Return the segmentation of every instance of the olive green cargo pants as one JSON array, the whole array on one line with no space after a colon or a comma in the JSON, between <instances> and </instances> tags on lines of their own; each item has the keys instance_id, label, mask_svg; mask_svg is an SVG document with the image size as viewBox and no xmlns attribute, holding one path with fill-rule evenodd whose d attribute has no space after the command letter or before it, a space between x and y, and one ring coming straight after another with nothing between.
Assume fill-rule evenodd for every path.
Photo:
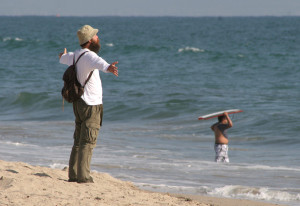
<instances>
[{"instance_id":1,"label":"olive green cargo pants","mask_svg":"<svg viewBox=\"0 0 300 206\"><path fill-rule=\"evenodd\" d=\"M103 105L96 105L92 106L88 105L81 99L73 103L73 109L75 116L75 121L74 142L71 153L69 163L69 181L72 182L84 183L89 182L94 182L90 174L90 166L93 149L96 145L98 134L102 123L103 109Z\"/></svg>"}]
</instances>

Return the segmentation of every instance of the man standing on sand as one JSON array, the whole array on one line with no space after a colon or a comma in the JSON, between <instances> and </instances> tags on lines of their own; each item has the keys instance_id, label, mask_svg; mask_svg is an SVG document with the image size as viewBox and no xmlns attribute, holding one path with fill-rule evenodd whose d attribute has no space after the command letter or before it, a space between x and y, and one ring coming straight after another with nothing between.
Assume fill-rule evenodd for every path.
<instances>
[{"instance_id":1,"label":"man standing on sand","mask_svg":"<svg viewBox=\"0 0 300 206\"><path fill-rule=\"evenodd\" d=\"M73 52L67 52L65 47L64 52L59 54L60 63L68 65L68 66L73 64L73 59L77 60L80 55L83 54L77 64L76 63L77 78L82 86L88 78L89 74L93 71L92 75L84 88L84 93L79 100L73 102L73 108L75 119L74 143L72 149L69 162L69 182L88 183L93 183L93 179L90 175L90 166L93 148L96 146L97 137L102 123L103 110L102 93L102 85L99 70L106 73L112 73L116 76L118 76L118 69L116 66L117 62L110 64L97 55L101 47L99 39L97 35L99 29L95 29L88 25L85 25L78 30L77 34L81 48Z\"/></svg>"},{"instance_id":2,"label":"man standing on sand","mask_svg":"<svg viewBox=\"0 0 300 206\"><path fill-rule=\"evenodd\" d=\"M218 162L222 162L229 163L228 152L228 137L226 131L227 129L232 127L234 125L229 117L227 112L225 112L224 115L218 117L218 122L212 125L211 128L214 132L215 136L215 145L214 147L216 155L215 157L215 161Z\"/></svg>"}]
</instances>

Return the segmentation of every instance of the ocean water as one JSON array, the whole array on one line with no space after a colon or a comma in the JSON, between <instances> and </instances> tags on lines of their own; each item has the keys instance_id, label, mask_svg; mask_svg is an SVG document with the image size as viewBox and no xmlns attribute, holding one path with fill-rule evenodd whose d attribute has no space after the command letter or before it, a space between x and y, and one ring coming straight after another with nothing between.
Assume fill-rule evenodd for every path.
<instances>
[{"instance_id":1,"label":"ocean water","mask_svg":"<svg viewBox=\"0 0 300 206\"><path fill-rule=\"evenodd\" d=\"M219 197L242 198L296 206L300 204L300 128L299 124L300 80L300 17L240 17L228 18L130 17L0 17L0 158L7 161L22 161L35 165L62 168L67 165L73 141L74 118L71 104L65 104L63 112L60 91L62 87L62 76L66 66L58 63L58 54L66 47L69 52L79 48L76 32L82 25L87 24L100 29L99 35L102 47L99 55L109 62L119 61L119 78L109 74L101 73L104 95L104 119L92 161L92 170L100 172L105 172L123 180L131 181L141 188L156 191L205 195ZM198 116L222 110L241 108L243 113L231 115L234 126L228 130L230 164L215 164L214 159L214 138L210 127L217 119L201 121L197 120Z\"/></svg>"}]
</instances>

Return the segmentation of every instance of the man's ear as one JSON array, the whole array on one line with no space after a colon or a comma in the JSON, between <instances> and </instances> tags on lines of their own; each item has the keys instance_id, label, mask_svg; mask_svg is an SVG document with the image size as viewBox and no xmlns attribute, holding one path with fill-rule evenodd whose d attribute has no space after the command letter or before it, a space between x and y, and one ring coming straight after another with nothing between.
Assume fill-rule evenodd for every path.
<instances>
[{"instance_id":1,"label":"man's ear","mask_svg":"<svg viewBox=\"0 0 300 206\"><path fill-rule=\"evenodd\" d=\"M85 46L85 48L88 48L92 42L92 40L89 40Z\"/></svg>"}]
</instances>

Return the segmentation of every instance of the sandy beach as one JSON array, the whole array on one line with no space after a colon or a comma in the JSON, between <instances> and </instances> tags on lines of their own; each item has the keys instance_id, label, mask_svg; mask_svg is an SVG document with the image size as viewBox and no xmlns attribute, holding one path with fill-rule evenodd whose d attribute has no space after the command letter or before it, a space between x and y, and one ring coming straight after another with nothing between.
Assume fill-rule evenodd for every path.
<instances>
[{"instance_id":1,"label":"sandy beach","mask_svg":"<svg viewBox=\"0 0 300 206\"><path fill-rule=\"evenodd\" d=\"M91 206L95 205L106 206L116 206L120 205L133 206L145 205L149 206L162 205L195 206L242 206L272 206L273 204L244 200L219 198L206 197L191 195L169 194L150 192L139 189L130 182L122 181L112 177L108 174L102 173L92 173L95 183L84 184L72 183L67 182L67 168L63 170L53 169L45 167L34 166L20 162L8 162L0 160L0 205L26 206L41 205L47 206L60 205L70 205Z\"/></svg>"}]
</instances>

